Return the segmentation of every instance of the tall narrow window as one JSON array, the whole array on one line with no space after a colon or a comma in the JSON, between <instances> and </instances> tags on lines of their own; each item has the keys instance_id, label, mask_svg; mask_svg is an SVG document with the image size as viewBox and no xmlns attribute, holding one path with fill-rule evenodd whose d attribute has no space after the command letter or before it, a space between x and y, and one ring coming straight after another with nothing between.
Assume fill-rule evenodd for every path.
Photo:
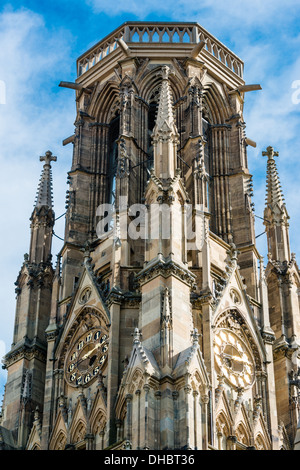
<instances>
[{"instance_id":1,"label":"tall narrow window","mask_svg":"<svg viewBox=\"0 0 300 470\"><path fill-rule=\"evenodd\" d=\"M208 174L211 175L212 164L211 157L211 139L210 124L207 118L203 117L202 119L203 137L205 141L204 152L204 159L205 169ZM208 207L210 210L211 206L212 196L211 177L210 179L207 186L207 195Z\"/></svg>"},{"instance_id":2,"label":"tall narrow window","mask_svg":"<svg viewBox=\"0 0 300 470\"><path fill-rule=\"evenodd\" d=\"M151 169L154 163L153 158L153 156L152 135L156 120L157 108L158 105L157 100L152 98L154 100L149 104L148 119L148 164L147 166L149 170Z\"/></svg>"},{"instance_id":3,"label":"tall narrow window","mask_svg":"<svg viewBox=\"0 0 300 470\"><path fill-rule=\"evenodd\" d=\"M203 139L204 137L206 143L204 149L204 159L205 167L207 172L210 173L210 157L209 159L210 153L210 124L207 119L203 118L202 120L203 134Z\"/></svg>"},{"instance_id":4,"label":"tall narrow window","mask_svg":"<svg viewBox=\"0 0 300 470\"><path fill-rule=\"evenodd\" d=\"M108 154L108 197L107 199L109 204L114 204L115 200L116 180L116 174L118 154L118 143L119 135L120 117L118 114L110 123L109 131Z\"/></svg>"}]
</instances>

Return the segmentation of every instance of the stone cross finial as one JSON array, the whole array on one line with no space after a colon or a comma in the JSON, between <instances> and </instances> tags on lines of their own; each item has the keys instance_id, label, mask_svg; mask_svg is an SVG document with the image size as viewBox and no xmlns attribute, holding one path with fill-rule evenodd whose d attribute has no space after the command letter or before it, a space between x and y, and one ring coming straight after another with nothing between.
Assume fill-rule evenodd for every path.
<instances>
[{"instance_id":1,"label":"stone cross finial","mask_svg":"<svg viewBox=\"0 0 300 470\"><path fill-rule=\"evenodd\" d=\"M52 152L48 150L48 151L45 152L45 156L40 156L40 161L45 161L45 164L43 165L51 165L51 161L57 161L57 157L55 156L53 156Z\"/></svg>"},{"instance_id":2,"label":"stone cross finial","mask_svg":"<svg viewBox=\"0 0 300 470\"><path fill-rule=\"evenodd\" d=\"M267 156L268 158L268 160L274 160L274 159L275 156L279 156L279 152L275 152L273 147L272 146L268 146L265 152L264 150L262 153L263 156Z\"/></svg>"}]
</instances>

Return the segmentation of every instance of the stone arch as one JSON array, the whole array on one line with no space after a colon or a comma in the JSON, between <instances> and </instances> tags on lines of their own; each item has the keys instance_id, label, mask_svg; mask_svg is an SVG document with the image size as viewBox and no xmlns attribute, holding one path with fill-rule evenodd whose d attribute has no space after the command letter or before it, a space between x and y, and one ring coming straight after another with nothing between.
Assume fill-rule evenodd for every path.
<instances>
[{"instance_id":1,"label":"stone arch","mask_svg":"<svg viewBox=\"0 0 300 470\"><path fill-rule=\"evenodd\" d=\"M181 110L181 106L177 107L176 103L183 102L182 98L184 94L185 82L179 71L174 68L173 64L163 64L156 67L151 70L147 70L139 83L139 97L142 103L140 115L141 122L144 122L143 138L140 141L145 143L145 150L148 155L148 169L149 171L153 164L153 158L152 133L155 125L158 106L158 101L162 80L161 70L163 66L168 66L171 71L168 78L174 105L174 116L177 128L181 128Z\"/></svg>"},{"instance_id":2,"label":"stone arch","mask_svg":"<svg viewBox=\"0 0 300 470\"><path fill-rule=\"evenodd\" d=\"M248 447L249 445L250 447L250 437L249 433L246 428L246 427L243 422L240 422L236 427L235 435L236 435L238 442Z\"/></svg>"},{"instance_id":3,"label":"stone arch","mask_svg":"<svg viewBox=\"0 0 300 470\"><path fill-rule=\"evenodd\" d=\"M41 450L41 448L39 444L35 443L32 447L31 450Z\"/></svg>"},{"instance_id":4,"label":"stone arch","mask_svg":"<svg viewBox=\"0 0 300 470\"><path fill-rule=\"evenodd\" d=\"M74 429L71 434L71 443L76 445L77 444L81 442L85 439L86 431L86 424L83 420L79 419L74 428Z\"/></svg>"},{"instance_id":5,"label":"stone arch","mask_svg":"<svg viewBox=\"0 0 300 470\"><path fill-rule=\"evenodd\" d=\"M106 421L106 416L101 409L94 424L93 430L93 434L95 437L94 445L96 450L98 449L100 450L104 449L105 445L105 441Z\"/></svg>"},{"instance_id":6,"label":"stone arch","mask_svg":"<svg viewBox=\"0 0 300 470\"><path fill-rule=\"evenodd\" d=\"M162 77L160 72L163 65L167 65L173 72L173 66L169 64L163 64L154 68L145 75L141 81L139 87L140 97L148 103L154 90L160 88ZM184 85L180 77L178 77L176 73L169 73L169 82L173 97L175 103L182 96L184 89Z\"/></svg>"},{"instance_id":7,"label":"stone arch","mask_svg":"<svg viewBox=\"0 0 300 470\"><path fill-rule=\"evenodd\" d=\"M104 410L103 409L99 409L95 415L91 423L91 430L94 435L98 434L105 429L106 425L106 414Z\"/></svg>"},{"instance_id":8,"label":"stone arch","mask_svg":"<svg viewBox=\"0 0 300 470\"><path fill-rule=\"evenodd\" d=\"M120 113L120 93L119 84L114 81L108 81L104 86L100 93L97 94L95 101L90 104L89 111L90 114L95 117L96 122L107 124L109 124L114 117L115 117L117 113Z\"/></svg>"},{"instance_id":9,"label":"stone arch","mask_svg":"<svg viewBox=\"0 0 300 470\"><path fill-rule=\"evenodd\" d=\"M62 349L58 353L59 358L58 365L60 368L64 368L64 364L65 358L70 348L71 344L75 342L77 337L80 336L80 329L86 329L86 331L94 325L96 327L101 327L106 329L108 335L108 327L110 320L105 312L95 307L83 306L82 308L67 330L66 336L61 340L63 344Z\"/></svg>"},{"instance_id":10,"label":"stone arch","mask_svg":"<svg viewBox=\"0 0 300 470\"><path fill-rule=\"evenodd\" d=\"M225 124L227 119L230 117L227 109L225 98L221 94L217 87L214 83L210 83L204 87L203 100L203 104L205 112L209 121L211 125L220 124Z\"/></svg>"},{"instance_id":11,"label":"stone arch","mask_svg":"<svg viewBox=\"0 0 300 470\"><path fill-rule=\"evenodd\" d=\"M137 368L134 372L130 380L130 383L128 389L128 393L133 394L137 391L135 390L141 390L144 384L144 379L143 372L139 369Z\"/></svg>"},{"instance_id":12,"label":"stone arch","mask_svg":"<svg viewBox=\"0 0 300 470\"><path fill-rule=\"evenodd\" d=\"M227 441L228 437L233 433L231 431L232 427L231 423L229 419L226 415L223 410L221 411L220 411L216 418L216 428L217 434L218 450L227 450Z\"/></svg>"},{"instance_id":13,"label":"stone arch","mask_svg":"<svg viewBox=\"0 0 300 470\"><path fill-rule=\"evenodd\" d=\"M51 450L65 450L67 439L66 433L65 433L61 430L60 430L51 447Z\"/></svg>"},{"instance_id":14,"label":"stone arch","mask_svg":"<svg viewBox=\"0 0 300 470\"><path fill-rule=\"evenodd\" d=\"M261 433L258 433L255 437L255 444L256 450L268 450L268 446L264 438Z\"/></svg>"},{"instance_id":15,"label":"stone arch","mask_svg":"<svg viewBox=\"0 0 300 470\"><path fill-rule=\"evenodd\" d=\"M237 308L232 309L226 309L220 312L216 317L214 321L214 332L218 328L226 328L236 333L245 343L248 348L249 352L253 358L255 365L256 371L263 371L263 358L260 350L255 339L254 333L248 323L244 314Z\"/></svg>"}]
</instances>

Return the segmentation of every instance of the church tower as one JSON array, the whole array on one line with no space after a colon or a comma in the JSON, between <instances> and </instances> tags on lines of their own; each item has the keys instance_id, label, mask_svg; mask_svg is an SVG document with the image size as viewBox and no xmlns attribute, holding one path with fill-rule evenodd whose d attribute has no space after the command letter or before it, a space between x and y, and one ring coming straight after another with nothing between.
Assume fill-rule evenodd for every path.
<instances>
[{"instance_id":1,"label":"church tower","mask_svg":"<svg viewBox=\"0 0 300 470\"><path fill-rule=\"evenodd\" d=\"M14 344L4 360L8 373L0 435L10 436L10 446L27 449L146 450L203 450L290 449L299 444L299 318L298 295L299 273L294 254L290 254L287 213L282 196L272 148L267 149L267 202L264 216L270 261L265 269L255 241L252 181L247 159L248 146L256 144L246 136L243 112L246 93L262 88L243 81L243 61L197 23L163 23L129 22L122 25L80 57L77 62L78 75L74 83L60 82L61 93L76 92L75 133L62 142L73 146L72 164L69 172L64 241L53 270L50 257L54 218L51 195L51 152L47 152L36 204L32 217L31 246L17 281L18 295Z\"/></svg>"},{"instance_id":2,"label":"church tower","mask_svg":"<svg viewBox=\"0 0 300 470\"><path fill-rule=\"evenodd\" d=\"M285 204L276 165L275 158L279 156L279 152L275 152L270 145L262 155L267 157L267 181L266 204L264 215L264 222L266 229L268 248L268 264L266 270L266 276L268 287L270 325L274 332L276 340L273 347L277 405L280 421L291 439L293 439L299 418L299 344L300 326L299 321L300 317L299 304L299 272L294 253L290 253L289 230L289 216Z\"/></svg>"},{"instance_id":3,"label":"church tower","mask_svg":"<svg viewBox=\"0 0 300 470\"><path fill-rule=\"evenodd\" d=\"M12 346L5 359L5 365L8 375L4 400L4 424L13 434L17 449L25 448L32 425L32 417L35 410L42 410L44 399L45 365L47 350L47 345L45 339L45 331L49 322L49 311L51 304L51 297L53 278L51 247L54 222L54 217L52 194L52 179L51 162L57 159L48 150L45 155L39 158L44 163L33 211L30 219L31 223L30 227L31 231L29 254L24 254L24 261L15 284L17 297L14 333Z\"/></svg>"}]
</instances>

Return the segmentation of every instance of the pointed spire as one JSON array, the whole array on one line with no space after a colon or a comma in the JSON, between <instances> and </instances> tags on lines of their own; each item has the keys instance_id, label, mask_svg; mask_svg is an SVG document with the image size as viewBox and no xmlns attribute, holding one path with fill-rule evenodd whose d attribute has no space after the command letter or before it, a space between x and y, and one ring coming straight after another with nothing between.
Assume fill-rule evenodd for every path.
<instances>
[{"instance_id":1,"label":"pointed spire","mask_svg":"<svg viewBox=\"0 0 300 470\"><path fill-rule=\"evenodd\" d=\"M162 77L162 81L159 98L159 102L155 125L153 131L152 137L154 158L154 173L156 177L164 179L173 178L175 177L177 165L177 154L178 132L175 124L173 107L172 102L172 95L168 77L169 77L170 71L169 66L163 66L160 73Z\"/></svg>"},{"instance_id":2,"label":"pointed spire","mask_svg":"<svg viewBox=\"0 0 300 470\"><path fill-rule=\"evenodd\" d=\"M273 205L278 204L281 209L284 205L284 201L283 194L280 183L277 169L275 159L274 157L278 157L279 153L274 151L273 147L268 146L266 150L262 152L262 155L268 157L267 166L267 182L266 205Z\"/></svg>"},{"instance_id":3,"label":"pointed spire","mask_svg":"<svg viewBox=\"0 0 300 470\"><path fill-rule=\"evenodd\" d=\"M160 92L158 110L156 118L156 124L154 129L154 133L171 131L175 129L175 133L177 133L175 126L174 119L174 115L172 103L172 96L168 78L170 73L170 70L168 66L164 66L161 71L162 79L162 83Z\"/></svg>"},{"instance_id":4,"label":"pointed spire","mask_svg":"<svg viewBox=\"0 0 300 470\"><path fill-rule=\"evenodd\" d=\"M54 207L53 206L52 191L52 180L51 161L56 161L57 157L52 155L52 151L47 151L44 156L40 156L40 161L45 161L43 168L38 188L37 193L35 204L36 209L37 208L42 206L46 206L50 208Z\"/></svg>"},{"instance_id":5,"label":"pointed spire","mask_svg":"<svg viewBox=\"0 0 300 470\"><path fill-rule=\"evenodd\" d=\"M267 181L266 204L264 215L264 223L267 235L269 259L282 262L286 261L290 261L290 252L288 228L289 226L288 222L289 216L285 204L274 157L278 157L279 153L274 151L273 147L270 146L261 154L268 157L267 166Z\"/></svg>"}]
</instances>

